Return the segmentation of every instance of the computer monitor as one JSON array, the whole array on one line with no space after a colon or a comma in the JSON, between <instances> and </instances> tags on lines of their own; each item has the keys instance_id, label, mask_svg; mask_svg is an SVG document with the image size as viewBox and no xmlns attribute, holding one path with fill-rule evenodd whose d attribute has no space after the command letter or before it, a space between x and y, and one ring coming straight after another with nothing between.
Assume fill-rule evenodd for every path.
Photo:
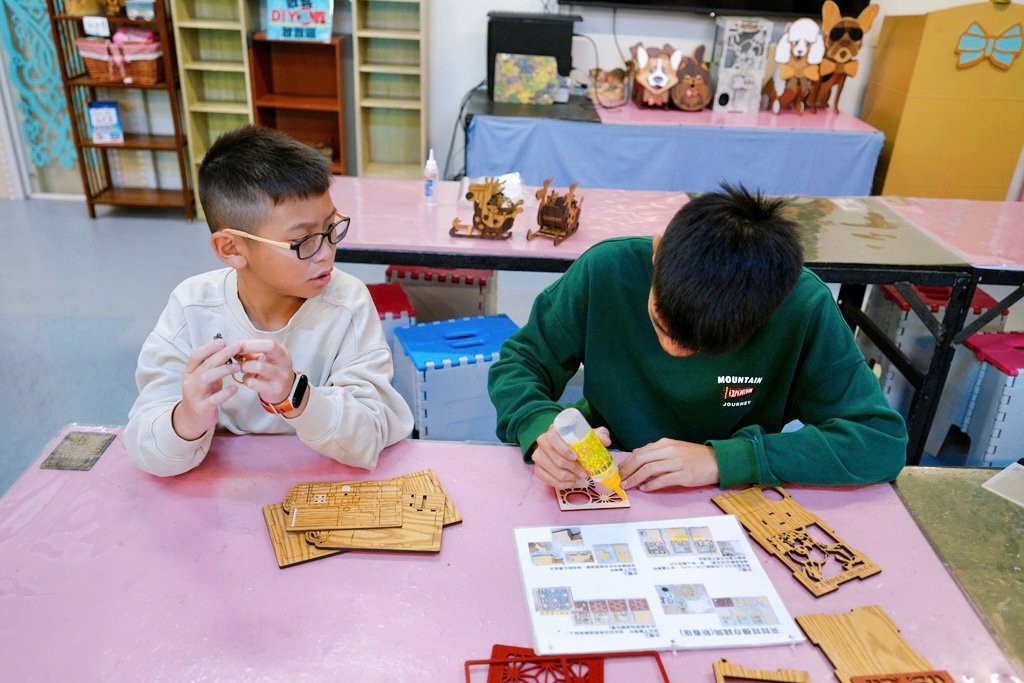
<instances>
[{"instance_id":1,"label":"computer monitor","mask_svg":"<svg viewBox=\"0 0 1024 683\"><path fill-rule=\"evenodd\" d=\"M493 100L495 55L499 53L552 56L556 58L558 75L568 77L571 70L571 52L574 23L583 19L580 15L506 12L492 11L488 13L487 70L487 85L488 99Z\"/></svg>"}]
</instances>

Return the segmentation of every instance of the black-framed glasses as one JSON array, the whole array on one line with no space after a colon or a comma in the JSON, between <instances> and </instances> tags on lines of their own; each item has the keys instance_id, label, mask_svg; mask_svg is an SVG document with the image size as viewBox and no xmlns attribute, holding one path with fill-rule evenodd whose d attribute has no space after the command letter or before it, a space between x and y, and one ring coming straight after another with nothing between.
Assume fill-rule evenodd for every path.
<instances>
[{"instance_id":1,"label":"black-framed glasses","mask_svg":"<svg viewBox=\"0 0 1024 683\"><path fill-rule=\"evenodd\" d=\"M352 218L335 210L333 215L338 219L323 232L310 234L294 242L284 242L266 239L250 233L230 228L225 228L221 231L294 251L300 260L305 260L313 257L319 252L325 239L332 245L336 245L346 237Z\"/></svg>"},{"instance_id":2,"label":"black-framed glasses","mask_svg":"<svg viewBox=\"0 0 1024 683\"><path fill-rule=\"evenodd\" d=\"M843 37L844 33L849 35L850 39L854 41L860 41L863 37L863 30L859 27L834 26L829 33L830 40L834 42L839 40Z\"/></svg>"}]
</instances>

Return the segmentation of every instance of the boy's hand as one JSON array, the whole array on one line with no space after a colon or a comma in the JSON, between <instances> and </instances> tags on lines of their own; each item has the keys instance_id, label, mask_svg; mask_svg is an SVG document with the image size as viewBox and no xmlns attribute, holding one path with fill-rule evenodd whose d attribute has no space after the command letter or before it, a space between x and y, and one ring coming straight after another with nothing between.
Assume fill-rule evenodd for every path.
<instances>
[{"instance_id":1,"label":"boy's hand","mask_svg":"<svg viewBox=\"0 0 1024 683\"><path fill-rule=\"evenodd\" d=\"M534 475L556 488L563 488L574 485L578 480L587 478L587 474L578 461L576 454L562 438L553 425L536 440L536 447L531 456L535 465ZM594 430L605 447L610 444L610 437L607 429L602 426Z\"/></svg>"},{"instance_id":2,"label":"boy's hand","mask_svg":"<svg viewBox=\"0 0 1024 683\"><path fill-rule=\"evenodd\" d=\"M295 380L295 376L289 352L284 346L270 340L262 339L250 339L242 342L240 355L244 357L237 369L243 373L242 383L256 392L263 401L272 404L280 403L288 397Z\"/></svg>"},{"instance_id":3,"label":"boy's hand","mask_svg":"<svg viewBox=\"0 0 1024 683\"><path fill-rule=\"evenodd\" d=\"M663 438L655 442L634 450L619 466L623 489L629 489L639 485L640 491L652 491L671 486L697 487L714 484L719 481L719 471L713 447L673 439Z\"/></svg>"},{"instance_id":4,"label":"boy's hand","mask_svg":"<svg viewBox=\"0 0 1024 683\"><path fill-rule=\"evenodd\" d=\"M182 381L182 398L172 411L172 428L182 438L189 441L197 439L217 424L220 406L238 391L233 382L225 385L223 380L235 370L235 366L228 361L241 351L241 344L236 342L229 344L222 339L216 339L197 348L186 364Z\"/></svg>"}]
</instances>

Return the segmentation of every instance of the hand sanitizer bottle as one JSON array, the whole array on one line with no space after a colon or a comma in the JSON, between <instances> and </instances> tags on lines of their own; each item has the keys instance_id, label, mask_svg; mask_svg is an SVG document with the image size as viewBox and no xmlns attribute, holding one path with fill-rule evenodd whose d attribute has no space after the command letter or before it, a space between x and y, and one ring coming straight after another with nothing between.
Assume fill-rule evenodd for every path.
<instances>
[{"instance_id":1,"label":"hand sanitizer bottle","mask_svg":"<svg viewBox=\"0 0 1024 683\"><path fill-rule=\"evenodd\" d=\"M429 155L424 167L424 196L425 204L429 206L433 206L437 204L438 177L438 166L434 156L434 151L431 147L429 151Z\"/></svg>"}]
</instances>

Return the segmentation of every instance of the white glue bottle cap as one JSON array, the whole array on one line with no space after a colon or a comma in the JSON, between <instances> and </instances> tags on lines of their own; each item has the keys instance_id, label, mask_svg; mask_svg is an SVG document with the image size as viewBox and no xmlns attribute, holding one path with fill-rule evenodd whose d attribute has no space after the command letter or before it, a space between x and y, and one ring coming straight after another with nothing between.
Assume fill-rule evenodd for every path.
<instances>
[{"instance_id":1,"label":"white glue bottle cap","mask_svg":"<svg viewBox=\"0 0 1024 683\"><path fill-rule=\"evenodd\" d=\"M556 430L565 442L570 445L577 443L586 437L591 428L582 414L578 409L570 407L558 414L553 423Z\"/></svg>"}]
</instances>

